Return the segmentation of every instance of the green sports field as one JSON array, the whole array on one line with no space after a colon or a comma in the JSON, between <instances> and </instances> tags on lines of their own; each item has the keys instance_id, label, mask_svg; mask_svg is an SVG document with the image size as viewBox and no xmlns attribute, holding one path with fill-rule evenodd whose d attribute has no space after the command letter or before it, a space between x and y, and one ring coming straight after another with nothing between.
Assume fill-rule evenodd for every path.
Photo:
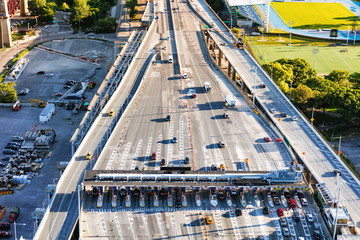
<instances>
[{"instance_id":1,"label":"green sports field","mask_svg":"<svg viewBox=\"0 0 360 240\"><path fill-rule=\"evenodd\" d=\"M274 61L281 58L301 58L305 60L312 66L313 66L315 62L315 70L320 74L326 74L334 70L342 70L347 71L351 73L356 72L360 72L360 47L344 46L330 47L326 46L318 47L318 53L314 55L314 46L304 46L296 45L290 46L286 46L252 45L253 49L257 57L258 61L262 64L269 62ZM346 48L348 51L346 52L340 52Z\"/></svg>"},{"instance_id":2,"label":"green sports field","mask_svg":"<svg viewBox=\"0 0 360 240\"><path fill-rule=\"evenodd\" d=\"M292 27L300 29L346 29L353 24L355 19L360 20L357 16L340 3L330 3L308 2L272 2L271 5L272 7L278 14L285 23L290 26L291 22Z\"/></svg>"}]
</instances>

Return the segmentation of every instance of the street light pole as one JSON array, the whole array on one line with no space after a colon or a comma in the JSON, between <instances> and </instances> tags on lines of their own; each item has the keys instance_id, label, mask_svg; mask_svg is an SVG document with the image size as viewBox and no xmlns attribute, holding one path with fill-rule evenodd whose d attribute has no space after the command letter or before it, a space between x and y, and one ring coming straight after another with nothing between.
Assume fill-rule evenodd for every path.
<instances>
[{"instance_id":1,"label":"street light pole","mask_svg":"<svg viewBox=\"0 0 360 240\"><path fill-rule=\"evenodd\" d=\"M313 127L314 115L314 106L312 109L312 115L310 121L311 119L311 124Z\"/></svg>"},{"instance_id":2,"label":"street light pole","mask_svg":"<svg viewBox=\"0 0 360 240\"><path fill-rule=\"evenodd\" d=\"M319 52L319 47L317 46L318 47L314 47L313 50L314 58L313 65L313 69L315 69L316 60L316 56Z\"/></svg>"},{"instance_id":3,"label":"street light pole","mask_svg":"<svg viewBox=\"0 0 360 240\"><path fill-rule=\"evenodd\" d=\"M291 40L292 42L292 26L294 23L294 21L292 20L289 21L290 29L290 40L289 45L291 46L292 45Z\"/></svg>"},{"instance_id":4,"label":"street light pole","mask_svg":"<svg viewBox=\"0 0 360 240\"><path fill-rule=\"evenodd\" d=\"M255 104L255 100L256 90L255 92L256 88L256 81L257 71L257 67L255 67L254 72L254 79L253 94L253 104Z\"/></svg>"},{"instance_id":5,"label":"street light pole","mask_svg":"<svg viewBox=\"0 0 360 240\"><path fill-rule=\"evenodd\" d=\"M23 223L16 223L16 221L14 221L14 228L15 240L17 240L17 230L16 225L20 225L24 226L27 224Z\"/></svg>"}]
</instances>

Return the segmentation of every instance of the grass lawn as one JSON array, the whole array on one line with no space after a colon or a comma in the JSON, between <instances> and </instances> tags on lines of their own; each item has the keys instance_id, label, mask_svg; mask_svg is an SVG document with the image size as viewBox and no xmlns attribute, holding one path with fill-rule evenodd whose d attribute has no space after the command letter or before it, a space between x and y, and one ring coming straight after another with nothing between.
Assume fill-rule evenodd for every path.
<instances>
[{"instance_id":1,"label":"grass lawn","mask_svg":"<svg viewBox=\"0 0 360 240\"><path fill-rule=\"evenodd\" d=\"M278 14L286 24L291 25L288 23L292 22L292 27L299 29L346 29L353 24L354 20L359 20L359 18L352 12L339 3L330 3L308 2L272 2L271 5Z\"/></svg>"},{"instance_id":2,"label":"grass lawn","mask_svg":"<svg viewBox=\"0 0 360 240\"><path fill-rule=\"evenodd\" d=\"M327 74L333 70L343 70L351 73L356 72L360 72L360 46L345 46L329 47L330 41L320 41L314 38L314 42L305 38L293 36L292 41L293 46L286 46L289 41L288 37L284 36L281 39L285 42L276 42L277 36L272 36L263 38L268 41L257 41L262 37L248 37L257 59L262 64L267 63L282 58L301 58L305 60L320 74ZM313 54L314 48L319 50L317 54ZM348 52L341 52L344 48L348 49Z\"/></svg>"}]
</instances>

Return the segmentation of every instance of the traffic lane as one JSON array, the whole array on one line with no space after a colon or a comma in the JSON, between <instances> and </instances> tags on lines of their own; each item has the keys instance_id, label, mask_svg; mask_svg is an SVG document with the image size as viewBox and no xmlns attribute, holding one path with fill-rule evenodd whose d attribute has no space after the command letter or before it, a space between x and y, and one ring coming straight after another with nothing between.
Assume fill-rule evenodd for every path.
<instances>
[{"instance_id":1,"label":"traffic lane","mask_svg":"<svg viewBox=\"0 0 360 240\"><path fill-rule=\"evenodd\" d=\"M119 126L122 126L124 132L129 132L119 134L119 130L115 129L116 135L125 135L131 138L135 141L144 137L144 133L150 132L149 136L146 136L144 140L149 137L156 141L157 141L159 132L160 132L159 127L162 128L166 124L162 122L165 117L165 115L158 113L170 113L170 111L176 112L176 103L173 104L174 101L169 101L170 97L175 95L177 86L172 86L166 87L170 84L174 84L174 81L169 81L167 76L163 73L159 79L160 72L155 71L149 74L154 76L150 78L149 82L145 79L137 96L145 100L138 99L134 100L129 107L131 109L137 109L131 112L136 116L130 119L125 113L124 118L128 124L119 123ZM169 71L169 64L165 64L159 70L164 73ZM159 106L157 105L164 106L159 108L153 106ZM146 116L145 120L140 116ZM139 108L142 113L138 114ZM165 137L166 134L160 133ZM168 94L169 92L174 94ZM151 111L146 113L145 111ZM121 138L119 141L123 141ZM117 143L112 143L113 145ZM145 91L145 93L141 92Z\"/></svg>"}]
</instances>

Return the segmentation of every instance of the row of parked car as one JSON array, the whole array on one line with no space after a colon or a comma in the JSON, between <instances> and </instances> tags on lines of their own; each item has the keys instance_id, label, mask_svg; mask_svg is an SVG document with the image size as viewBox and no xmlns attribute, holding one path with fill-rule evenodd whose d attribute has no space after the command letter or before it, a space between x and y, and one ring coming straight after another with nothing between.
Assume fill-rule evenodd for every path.
<instances>
[{"instance_id":1,"label":"row of parked car","mask_svg":"<svg viewBox=\"0 0 360 240\"><path fill-rule=\"evenodd\" d=\"M19 150L21 146L21 142L20 144L19 141L23 141L24 139L23 137L17 136L13 136L12 140L14 141L7 143L7 146L6 144L4 151L3 149L3 154L15 154L17 150Z\"/></svg>"}]
</instances>

